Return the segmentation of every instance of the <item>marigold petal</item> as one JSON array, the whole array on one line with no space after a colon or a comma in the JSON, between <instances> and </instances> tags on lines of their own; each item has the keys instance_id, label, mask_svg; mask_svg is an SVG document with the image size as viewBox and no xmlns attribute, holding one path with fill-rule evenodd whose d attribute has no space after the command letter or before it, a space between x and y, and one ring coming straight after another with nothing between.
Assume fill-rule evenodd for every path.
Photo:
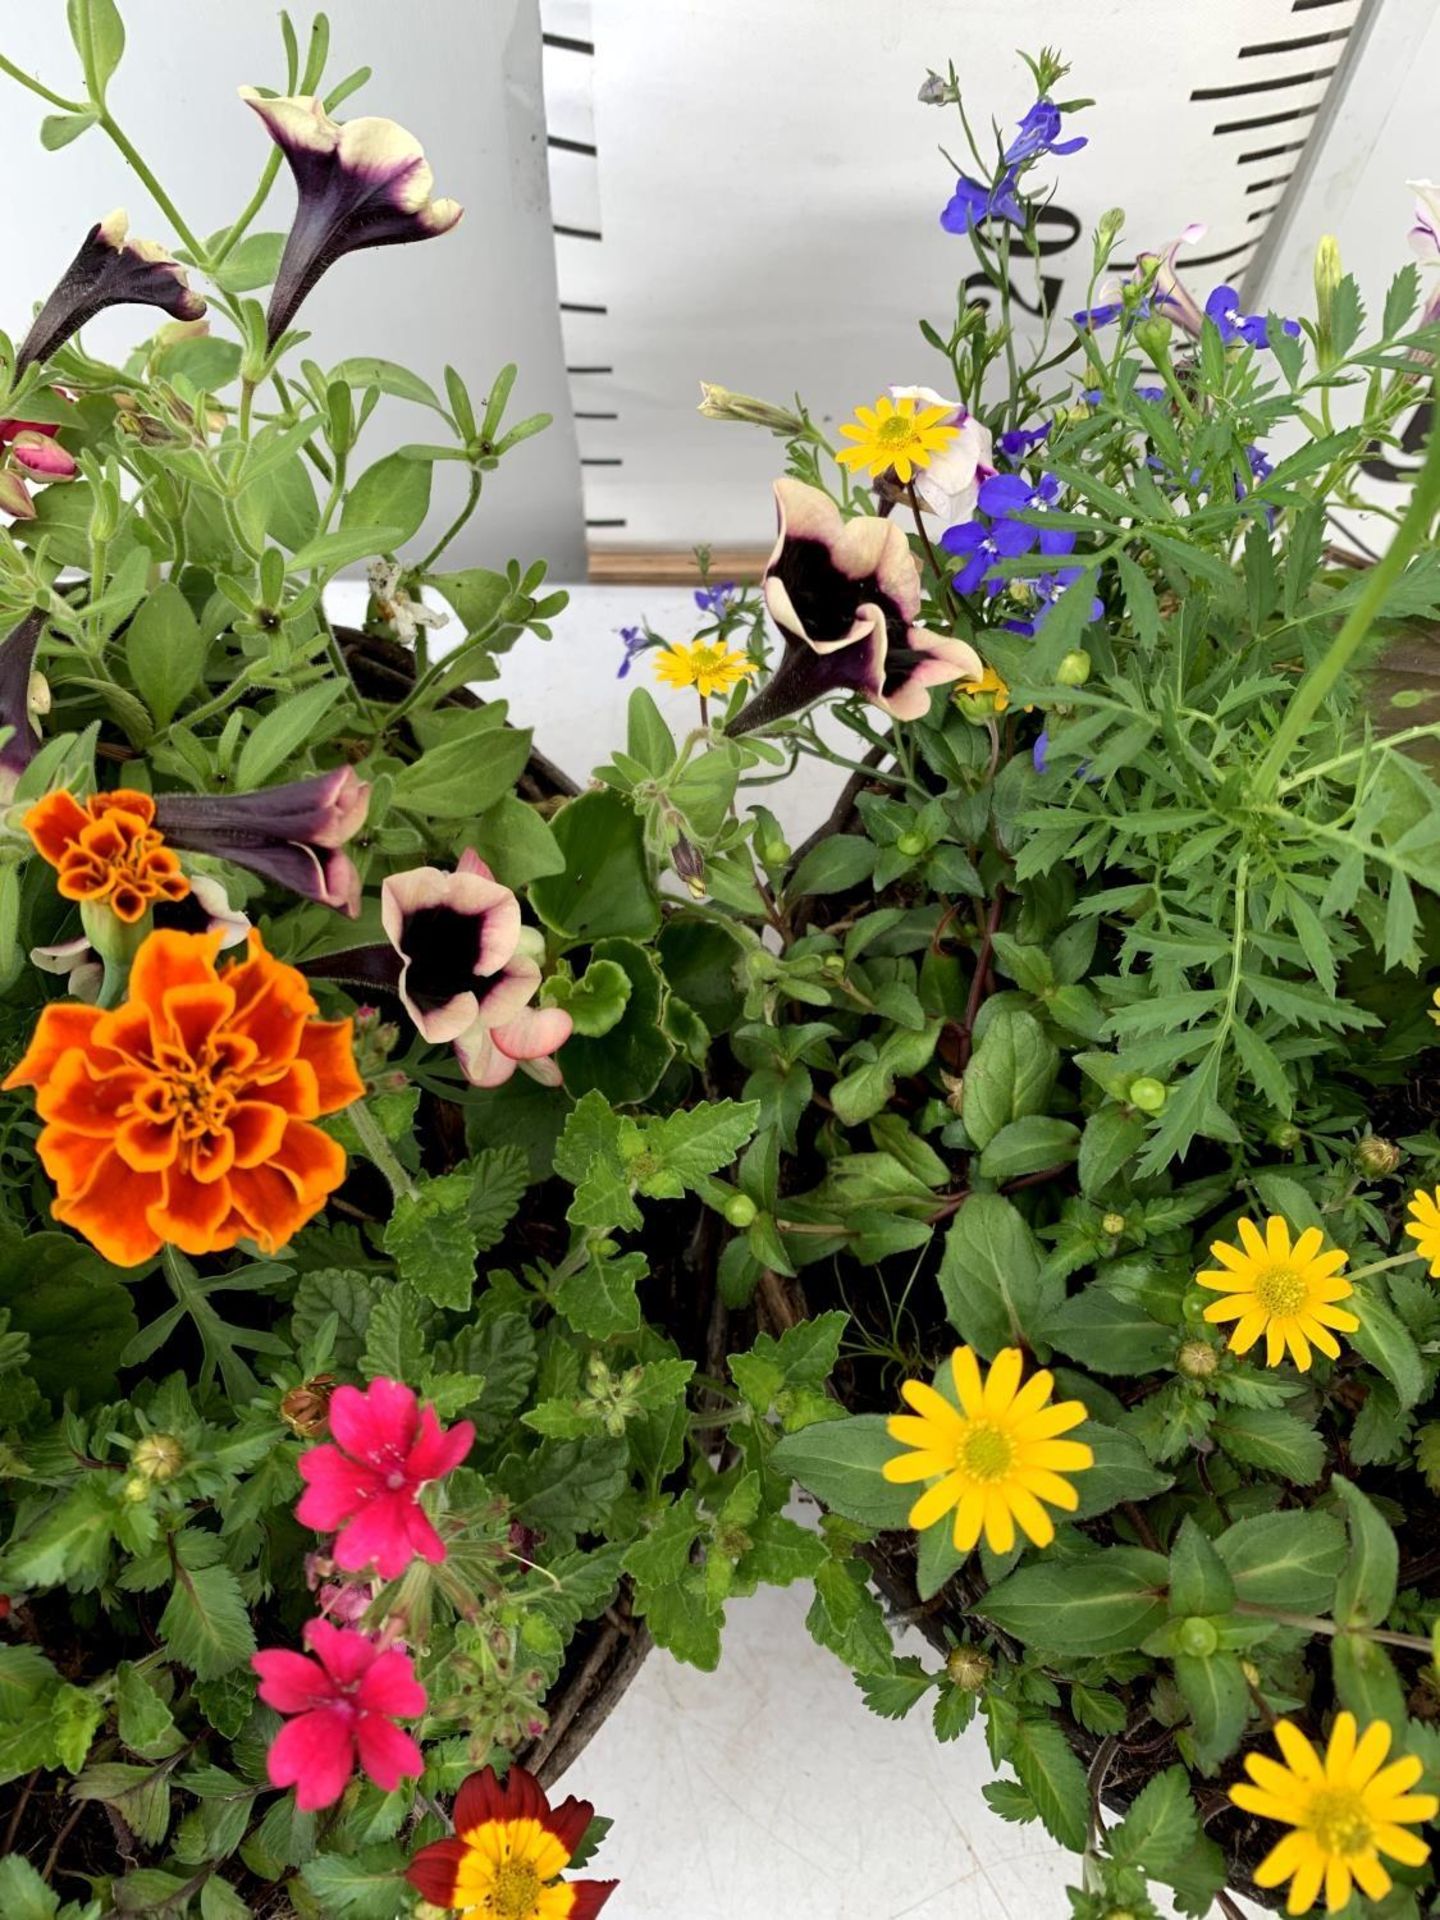
<instances>
[{"instance_id":1,"label":"marigold petal","mask_svg":"<svg viewBox=\"0 0 1440 1920\"><path fill-rule=\"evenodd\" d=\"M266 1163L278 1151L287 1127L287 1114L281 1107L265 1101L250 1100L237 1103L229 1115L227 1123L234 1142L234 1159L236 1167L247 1168Z\"/></svg>"},{"instance_id":2,"label":"marigold petal","mask_svg":"<svg viewBox=\"0 0 1440 1920\"><path fill-rule=\"evenodd\" d=\"M298 1199L292 1179L271 1165L246 1169L234 1168L228 1182L234 1214L233 1222L226 1222L226 1231L254 1239L263 1251L272 1252L285 1245L323 1205L323 1194L310 1203Z\"/></svg>"},{"instance_id":3,"label":"marigold petal","mask_svg":"<svg viewBox=\"0 0 1440 1920\"><path fill-rule=\"evenodd\" d=\"M215 985L215 961L222 937L220 933L186 933L171 929L160 929L151 934L141 945L132 965L128 989L129 1000L157 1010L165 1006L165 994L178 987Z\"/></svg>"},{"instance_id":4,"label":"marigold petal","mask_svg":"<svg viewBox=\"0 0 1440 1920\"><path fill-rule=\"evenodd\" d=\"M101 1009L76 1003L53 1002L42 1009L29 1045L25 1053L3 1082L4 1091L25 1086L40 1086L47 1082L61 1056L71 1049L88 1050L98 1023L105 1017Z\"/></svg>"},{"instance_id":5,"label":"marigold petal","mask_svg":"<svg viewBox=\"0 0 1440 1920\"><path fill-rule=\"evenodd\" d=\"M329 1022L311 1019L307 1024L300 1039L298 1058L313 1069L317 1082L318 1112L326 1114L340 1110L363 1096L365 1088L355 1064L353 1044L353 1023L349 1020Z\"/></svg>"},{"instance_id":6,"label":"marigold petal","mask_svg":"<svg viewBox=\"0 0 1440 1920\"><path fill-rule=\"evenodd\" d=\"M478 1829L490 1822L530 1818L543 1821L549 1812L548 1799L536 1779L523 1767L511 1766L503 1784L494 1769L489 1766L467 1777L458 1790L454 1808L455 1831L471 1845Z\"/></svg>"},{"instance_id":7,"label":"marigold petal","mask_svg":"<svg viewBox=\"0 0 1440 1920\"><path fill-rule=\"evenodd\" d=\"M163 1122L140 1116L125 1122L114 1129L114 1146L126 1164L137 1171L158 1173L172 1165L180 1152L178 1126L173 1122Z\"/></svg>"},{"instance_id":8,"label":"marigold petal","mask_svg":"<svg viewBox=\"0 0 1440 1920\"><path fill-rule=\"evenodd\" d=\"M42 1132L38 1145L41 1163L61 1199L77 1197L88 1189L102 1162L106 1161L111 1149L109 1141L51 1125Z\"/></svg>"},{"instance_id":9,"label":"marigold petal","mask_svg":"<svg viewBox=\"0 0 1440 1920\"><path fill-rule=\"evenodd\" d=\"M106 1139L114 1133L119 1117L144 1083L144 1075L128 1069L96 1074L83 1051L71 1050L57 1060L47 1080L36 1091L36 1112L46 1121L97 1138Z\"/></svg>"},{"instance_id":10,"label":"marigold petal","mask_svg":"<svg viewBox=\"0 0 1440 1920\"><path fill-rule=\"evenodd\" d=\"M301 1202L308 1206L307 1218L344 1180L346 1167L345 1152L338 1142L308 1123L292 1119L287 1125L280 1144L269 1163L292 1178Z\"/></svg>"},{"instance_id":11,"label":"marigold petal","mask_svg":"<svg viewBox=\"0 0 1440 1920\"><path fill-rule=\"evenodd\" d=\"M231 1212L228 1183L223 1180L207 1183L196 1179L186 1170L175 1164L161 1175L161 1197L147 1209L147 1222L159 1239L195 1256L221 1250L232 1242L221 1231Z\"/></svg>"},{"instance_id":12,"label":"marigold petal","mask_svg":"<svg viewBox=\"0 0 1440 1920\"><path fill-rule=\"evenodd\" d=\"M96 1163L85 1191L57 1198L52 1210L56 1219L80 1232L106 1259L123 1268L138 1265L158 1252L162 1243L147 1220L150 1207L161 1197L161 1175L131 1170L113 1149Z\"/></svg>"},{"instance_id":13,"label":"marigold petal","mask_svg":"<svg viewBox=\"0 0 1440 1920\"><path fill-rule=\"evenodd\" d=\"M564 1849L567 1865L594 1818L594 1804L569 1795L565 1800L541 1817L542 1824L553 1838Z\"/></svg>"}]
</instances>

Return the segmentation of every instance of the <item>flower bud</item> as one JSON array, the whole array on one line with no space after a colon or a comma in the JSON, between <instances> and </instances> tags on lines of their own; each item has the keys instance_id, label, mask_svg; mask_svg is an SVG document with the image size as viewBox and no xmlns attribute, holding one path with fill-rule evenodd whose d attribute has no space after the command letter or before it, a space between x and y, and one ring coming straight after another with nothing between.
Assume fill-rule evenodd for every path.
<instances>
[{"instance_id":1,"label":"flower bud","mask_svg":"<svg viewBox=\"0 0 1440 1920\"><path fill-rule=\"evenodd\" d=\"M1199 1616L1193 1616L1182 1622L1177 1635L1178 1649L1181 1653L1205 1659L1216 1651L1219 1643L1218 1631L1209 1619Z\"/></svg>"},{"instance_id":2,"label":"flower bud","mask_svg":"<svg viewBox=\"0 0 1440 1920\"><path fill-rule=\"evenodd\" d=\"M1169 344L1173 330L1171 322L1162 315L1153 313L1135 323L1134 334L1137 343L1155 365L1160 368L1167 363Z\"/></svg>"},{"instance_id":3,"label":"flower bud","mask_svg":"<svg viewBox=\"0 0 1440 1920\"><path fill-rule=\"evenodd\" d=\"M993 1670L993 1663L988 1656L978 1649L963 1645L953 1649L946 1658L945 1668L948 1679L960 1692L975 1693L981 1691L989 1680Z\"/></svg>"},{"instance_id":4,"label":"flower bud","mask_svg":"<svg viewBox=\"0 0 1440 1920\"><path fill-rule=\"evenodd\" d=\"M1056 670L1057 683L1064 686L1077 688L1085 685L1091 674L1091 658L1088 652L1078 649L1065 654Z\"/></svg>"},{"instance_id":5,"label":"flower bud","mask_svg":"<svg viewBox=\"0 0 1440 1920\"><path fill-rule=\"evenodd\" d=\"M1355 1162L1360 1171L1369 1177L1381 1177L1393 1173L1399 1165L1403 1156L1398 1145L1368 1131L1356 1145L1354 1151Z\"/></svg>"},{"instance_id":6,"label":"flower bud","mask_svg":"<svg viewBox=\"0 0 1440 1920\"><path fill-rule=\"evenodd\" d=\"M1334 295L1343 277L1343 267L1337 237L1327 234L1322 236L1317 245L1314 263L1314 283L1319 323L1322 328L1329 328Z\"/></svg>"},{"instance_id":7,"label":"flower bud","mask_svg":"<svg viewBox=\"0 0 1440 1920\"><path fill-rule=\"evenodd\" d=\"M1188 1378L1197 1380L1211 1378L1219 1368L1219 1355L1209 1343L1202 1339L1189 1339L1181 1345L1176 1356L1176 1370Z\"/></svg>"},{"instance_id":8,"label":"flower bud","mask_svg":"<svg viewBox=\"0 0 1440 1920\"><path fill-rule=\"evenodd\" d=\"M940 1077L945 1093L945 1106L957 1116L961 1114L963 1105L963 1076L952 1075L942 1069Z\"/></svg>"},{"instance_id":9,"label":"flower bud","mask_svg":"<svg viewBox=\"0 0 1440 1920\"><path fill-rule=\"evenodd\" d=\"M1108 1210L1102 1218L1101 1225L1102 1232L1111 1237L1117 1237L1126 1230L1126 1219L1123 1213Z\"/></svg>"},{"instance_id":10,"label":"flower bud","mask_svg":"<svg viewBox=\"0 0 1440 1920\"><path fill-rule=\"evenodd\" d=\"M942 106L948 103L953 97L949 81L932 71L928 75L918 91L917 98L920 104L935 106Z\"/></svg>"},{"instance_id":11,"label":"flower bud","mask_svg":"<svg viewBox=\"0 0 1440 1920\"><path fill-rule=\"evenodd\" d=\"M724 1205L724 1217L731 1226L740 1229L748 1228L758 1216L758 1209L754 1201L746 1193L736 1191Z\"/></svg>"},{"instance_id":12,"label":"flower bud","mask_svg":"<svg viewBox=\"0 0 1440 1920\"><path fill-rule=\"evenodd\" d=\"M1154 1114L1161 1112L1166 1104L1167 1090L1163 1083L1153 1077L1143 1076L1137 1078L1130 1083L1128 1095L1130 1103L1144 1112Z\"/></svg>"},{"instance_id":13,"label":"flower bud","mask_svg":"<svg viewBox=\"0 0 1440 1920\"><path fill-rule=\"evenodd\" d=\"M1299 1145L1302 1137L1300 1128L1292 1121L1278 1121L1269 1128L1266 1135L1267 1143L1283 1151L1291 1151Z\"/></svg>"},{"instance_id":14,"label":"flower bud","mask_svg":"<svg viewBox=\"0 0 1440 1920\"><path fill-rule=\"evenodd\" d=\"M151 1483L138 1472L126 1478L122 1485L122 1495L128 1501L135 1504L144 1503L149 1498Z\"/></svg>"},{"instance_id":15,"label":"flower bud","mask_svg":"<svg viewBox=\"0 0 1440 1920\"><path fill-rule=\"evenodd\" d=\"M671 855L672 865L676 874L686 885L693 899L704 899L707 890L705 882L705 865L703 855L682 833L677 839Z\"/></svg>"},{"instance_id":16,"label":"flower bud","mask_svg":"<svg viewBox=\"0 0 1440 1920\"><path fill-rule=\"evenodd\" d=\"M184 1448L176 1437L167 1433L157 1433L144 1436L137 1442L132 1454L132 1466L136 1474L151 1482L162 1483L173 1479L186 1463Z\"/></svg>"},{"instance_id":17,"label":"flower bud","mask_svg":"<svg viewBox=\"0 0 1440 1920\"><path fill-rule=\"evenodd\" d=\"M918 831L912 830L899 834L896 843L896 851L908 858L918 857L927 851L928 843L926 836Z\"/></svg>"},{"instance_id":18,"label":"flower bud","mask_svg":"<svg viewBox=\"0 0 1440 1920\"><path fill-rule=\"evenodd\" d=\"M328 1421L328 1403L334 1388L333 1376L323 1373L286 1392L279 1404L280 1415L299 1438L313 1438L325 1432Z\"/></svg>"},{"instance_id":19,"label":"flower bud","mask_svg":"<svg viewBox=\"0 0 1440 1920\"><path fill-rule=\"evenodd\" d=\"M1125 222L1125 209L1118 207L1108 209L1101 215L1096 227L1095 244L1097 262L1103 265L1120 234Z\"/></svg>"},{"instance_id":20,"label":"flower bud","mask_svg":"<svg viewBox=\"0 0 1440 1920\"><path fill-rule=\"evenodd\" d=\"M1260 1669L1252 1660L1242 1659L1240 1663L1243 1676L1250 1686L1258 1686L1261 1679Z\"/></svg>"},{"instance_id":21,"label":"flower bud","mask_svg":"<svg viewBox=\"0 0 1440 1920\"><path fill-rule=\"evenodd\" d=\"M735 392L723 387L701 381L702 399L698 409L704 418L761 425L785 437L793 437L805 431L805 422L799 415L757 397Z\"/></svg>"}]
</instances>

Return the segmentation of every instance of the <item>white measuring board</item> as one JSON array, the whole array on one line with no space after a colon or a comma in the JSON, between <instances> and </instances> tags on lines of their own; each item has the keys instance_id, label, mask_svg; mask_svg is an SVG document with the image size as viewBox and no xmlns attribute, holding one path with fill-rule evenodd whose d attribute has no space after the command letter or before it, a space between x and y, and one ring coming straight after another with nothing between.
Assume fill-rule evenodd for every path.
<instances>
[{"instance_id":1,"label":"white measuring board","mask_svg":"<svg viewBox=\"0 0 1440 1920\"><path fill-rule=\"evenodd\" d=\"M1193 220L1208 231L1181 261L1201 299L1221 280L1246 280L1347 75L1347 49L1366 8L1360 0L1022 0L542 0L551 176L560 294L592 545L688 547L701 540L761 546L770 538L775 449L762 432L702 420L695 411L700 379L785 402L799 389L819 419L839 422L890 384L941 383L945 365L918 337L916 316L947 322L957 282L976 267L968 243L938 226L954 177L938 146L964 158L956 114L916 103L926 72L954 59L981 131L993 115L1007 136L1033 98L1033 81L1014 49L1056 43L1073 64L1056 97L1094 96L1097 104L1066 128L1090 144L1050 163L1055 194L1044 224L1044 287L1016 275L1023 297L1063 315L1085 303L1093 226L1108 207L1126 208L1125 254L1163 246ZM1395 231L1395 264L1404 257L1404 224ZM1412 0L1370 0L1370 7L1409 6Z\"/></svg>"}]
</instances>

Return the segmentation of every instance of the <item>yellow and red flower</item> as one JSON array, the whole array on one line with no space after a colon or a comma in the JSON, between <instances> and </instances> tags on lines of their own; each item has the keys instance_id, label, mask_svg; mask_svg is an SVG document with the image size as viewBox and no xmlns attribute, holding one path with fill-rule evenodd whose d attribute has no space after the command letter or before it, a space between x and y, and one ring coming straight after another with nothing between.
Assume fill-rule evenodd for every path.
<instances>
[{"instance_id":1,"label":"yellow and red flower","mask_svg":"<svg viewBox=\"0 0 1440 1920\"><path fill-rule=\"evenodd\" d=\"M177 857L154 824L155 804L150 795L135 790L118 789L93 795L82 805L67 789L51 793L25 813L23 824L39 854L59 872L58 891L68 900L103 905L128 926L140 921L155 902L182 900L191 890Z\"/></svg>"},{"instance_id":2,"label":"yellow and red flower","mask_svg":"<svg viewBox=\"0 0 1440 1920\"><path fill-rule=\"evenodd\" d=\"M460 1787L454 1810L455 1835L418 1850L405 1876L428 1903L458 1910L468 1920L594 1920L618 1883L613 1881L560 1881L594 1816L592 1804L571 1797L552 1809L540 1784L523 1768L512 1766L502 1786L492 1767L470 1776Z\"/></svg>"},{"instance_id":3,"label":"yellow and red flower","mask_svg":"<svg viewBox=\"0 0 1440 1920\"><path fill-rule=\"evenodd\" d=\"M246 959L216 971L221 936L161 930L143 940L131 969L128 1001L112 1011L61 1001L44 1008L27 1052L3 1085L36 1087L41 1163L55 1186L54 1218L74 1228L116 1265L133 1267L170 1243L191 1254L216 1253L247 1237L269 1253L288 1242L343 1181L344 1149L311 1122L351 1104L364 1090L354 1062L351 1021L322 1022L303 975L269 955L253 931Z\"/></svg>"}]
</instances>

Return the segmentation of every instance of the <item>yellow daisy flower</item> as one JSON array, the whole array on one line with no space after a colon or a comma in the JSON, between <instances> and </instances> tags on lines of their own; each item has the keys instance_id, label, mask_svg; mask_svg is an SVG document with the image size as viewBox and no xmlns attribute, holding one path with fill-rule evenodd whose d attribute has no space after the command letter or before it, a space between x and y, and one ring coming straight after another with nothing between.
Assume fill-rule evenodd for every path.
<instances>
[{"instance_id":1,"label":"yellow daisy flower","mask_svg":"<svg viewBox=\"0 0 1440 1920\"><path fill-rule=\"evenodd\" d=\"M908 484L916 471L928 467L932 455L943 451L956 436L958 428L944 423L953 410L947 407L922 405L912 397L895 399L883 394L872 409L862 406L856 408L856 421L840 426L840 436L857 444L838 451L837 460L855 470L867 469L872 479L892 469L901 484Z\"/></svg>"},{"instance_id":2,"label":"yellow daisy flower","mask_svg":"<svg viewBox=\"0 0 1440 1920\"><path fill-rule=\"evenodd\" d=\"M1440 987L1432 993L1432 1008L1427 1016L1433 1021L1440 1025Z\"/></svg>"},{"instance_id":3,"label":"yellow daisy flower","mask_svg":"<svg viewBox=\"0 0 1440 1920\"><path fill-rule=\"evenodd\" d=\"M1018 1348L1001 1349L983 1381L976 1355L967 1345L955 1349L950 1364L958 1407L932 1386L913 1379L902 1384L902 1396L916 1412L889 1418L886 1431L909 1449L886 1463L882 1474L890 1483L930 1482L909 1513L909 1526L923 1532L955 1508L954 1541L957 1552L971 1552L983 1534L993 1552L1005 1555L1014 1547L1016 1523L1030 1542L1043 1548L1053 1540L1056 1529L1042 1502L1073 1512L1080 1498L1064 1475L1093 1465L1093 1449L1081 1442L1058 1438L1089 1417L1081 1401L1050 1402L1055 1379L1049 1371L1038 1371L1021 1387L1022 1357Z\"/></svg>"},{"instance_id":4,"label":"yellow daisy flower","mask_svg":"<svg viewBox=\"0 0 1440 1920\"><path fill-rule=\"evenodd\" d=\"M1308 1738L1291 1721L1279 1720L1273 1728L1285 1765L1261 1754L1247 1754L1244 1763L1251 1780L1231 1786L1228 1798L1243 1810L1292 1827L1254 1871L1255 1885L1267 1889L1291 1881L1286 1910L1293 1917L1313 1908L1323 1887L1327 1911L1333 1913L1347 1905L1355 1882L1370 1900L1383 1900L1393 1884L1379 1854L1411 1867L1423 1866L1430 1848L1405 1827L1434 1819L1440 1805L1435 1796L1410 1792L1424 1773L1421 1759L1406 1755L1382 1767L1391 1743L1391 1728L1383 1721L1372 1722L1358 1739L1356 1716L1346 1710L1337 1715L1323 1761Z\"/></svg>"},{"instance_id":5,"label":"yellow daisy flower","mask_svg":"<svg viewBox=\"0 0 1440 1920\"><path fill-rule=\"evenodd\" d=\"M1216 1241L1209 1249L1224 1270L1205 1270L1196 1275L1199 1285L1227 1296L1204 1309L1207 1322L1236 1321L1227 1341L1234 1352L1244 1354L1265 1334L1267 1365L1280 1365L1287 1349L1299 1371L1310 1369L1313 1346L1332 1359L1341 1351L1331 1329L1353 1333L1360 1324L1355 1314L1335 1304L1354 1293L1350 1283L1339 1276L1348 1256L1341 1250L1322 1251L1324 1235L1315 1227L1302 1232L1292 1248L1289 1227L1281 1216L1267 1218L1263 1237L1255 1223L1244 1217L1237 1223L1242 1247Z\"/></svg>"},{"instance_id":6,"label":"yellow daisy flower","mask_svg":"<svg viewBox=\"0 0 1440 1920\"><path fill-rule=\"evenodd\" d=\"M1405 1232L1416 1240L1416 1254L1430 1263L1430 1275L1440 1278L1440 1187L1432 1194L1422 1190L1415 1193L1407 1205L1411 1218L1405 1223Z\"/></svg>"},{"instance_id":7,"label":"yellow daisy flower","mask_svg":"<svg viewBox=\"0 0 1440 1920\"><path fill-rule=\"evenodd\" d=\"M956 685L952 697L956 705L968 712L984 715L1004 713L1009 706L1010 692L1008 684L993 667L987 664L978 678L961 681Z\"/></svg>"},{"instance_id":8,"label":"yellow daisy flower","mask_svg":"<svg viewBox=\"0 0 1440 1920\"><path fill-rule=\"evenodd\" d=\"M720 641L696 640L674 644L656 654L654 665L657 678L669 685L679 688L694 686L703 698L730 691L737 683L756 672L756 664L741 653Z\"/></svg>"}]
</instances>

